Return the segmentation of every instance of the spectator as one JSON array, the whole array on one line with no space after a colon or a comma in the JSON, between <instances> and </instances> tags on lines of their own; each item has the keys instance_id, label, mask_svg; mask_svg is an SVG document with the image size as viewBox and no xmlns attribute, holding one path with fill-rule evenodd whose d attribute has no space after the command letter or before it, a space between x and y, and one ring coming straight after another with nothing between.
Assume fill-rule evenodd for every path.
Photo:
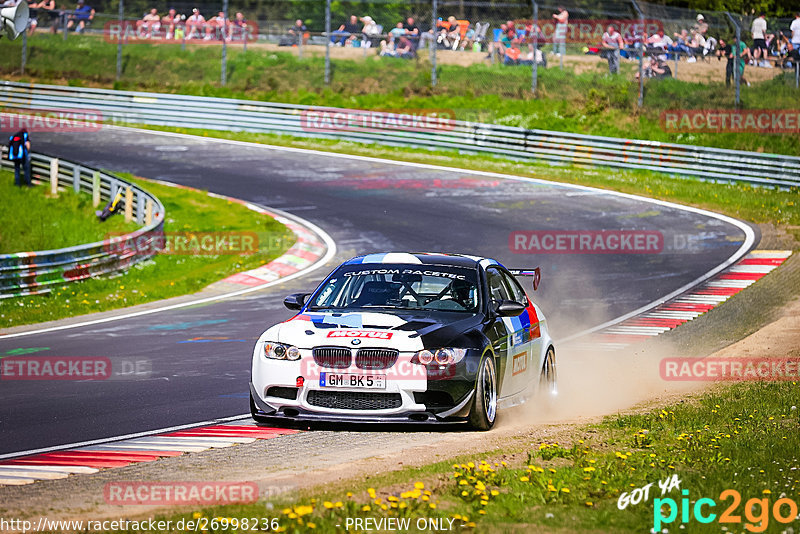
<instances>
[{"instance_id":1,"label":"spectator","mask_svg":"<svg viewBox=\"0 0 800 534\"><path fill-rule=\"evenodd\" d=\"M305 44L305 40L304 36L308 29L301 19L297 19L294 24L287 29L287 34L279 40L279 46L294 46L301 43Z\"/></svg>"},{"instance_id":2,"label":"spectator","mask_svg":"<svg viewBox=\"0 0 800 534\"><path fill-rule=\"evenodd\" d=\"M795 13L795 18L792 22L790 26L791 34L791 41L794 50L800 50L800 12Z\"/></svg>"},{"instance_id":3,"label":"spectator","mask_svg":"<svg viewBox=\"0 0 800 534\"><path fill-rule=\"evenodd\" d=\"M42 17L46 15L53 20L53 14L57 19L57 12L55 11L56 5L55 0L43 0L38 3L34 1L29 1L30 18L29 35L33 34L38 26L39 22L39 17Z\"/></svg>"},{"instance_id":4,"label":"spectator","mask_svg":"<svg viewBox=\"0 0 800 534\"><path fill-rule=\"evenodd\" d=\"M553 50L556 55L559 56L565 55L565 48L568 26L569 12L562 6L557 7L557 13L552 15L552 16L556 23L553 39Z\"/></svg>"},{"instance_id":5,"label":"spectator","mask_svg":"<svg viewBox=\"0 0 800 534\"><path fill-rule=\"evenodd\" d=\"M174 8L170 8L167 14L161 20L161 25L166 29L166 33L165 38L168 40L175 38L176 26L182 23L181 15L180 17Z\"/></svg>"},{"instance_id":6,"label":"spectator","mask_svg":"<svg viewBox=\"0 0 800 534\"><path fill-rule=\"evenodd\" d=\"M698 14L696 18L696 23L693 28L696 31L705 37L707 33L708 29L708 25L705 21L703 14Z\"/></svg>"},{"instance_id":7,"label":"spectator","mask_svg":"<svg viewBox=\"0 0 800 534\"><path fill-rule=\"evenodd\" d=\"M403 22L398 22L394 29L393 27L392 29L389 33L394 36L395 40L402 36L406 35L407 31L404 26Z\"/></svg>"},{"instance_id":8,"label":"spectator","mask_svg":"<svg viewBox=\"0 0 800 534\"><path fill-rule=\"evenodd\" d=\"M449 16L447 22L442 24L437 41L441 45L446 48L450 48L453 43L457 42L460 38L460 26L457 20L454 16Z\"/></svg>"},{"instance_id":9,"label":"spectator","mask_svg":"<svg viewBox=\"0 0 800 534\"><path fill-rule=\"evenodd\" d=\"M410 40L406 36L401 36L397 41L395 50L396 56L401 58L408 59L414 59L414 51L413 46Z\"/></svg>"},{"instance_id":10,"label":"spectator","mask_svg":"<svg viewBox=\"0 0 800 534\"><path fill-rule=\"evenodd\" d=\"M751 29L753 40L753 60L757 67L759 66L768 68L772 66L768 61L768 55L766 42L767 26L765 18L766 13L762 11L756 19L752 22ZM759 58L761 58L761 62L759 65Z\"/></svg>"},{"instance_id":11,"label":"spectator","mask_svg":"<svg viewBox=\"0 0 800 534\"><path fill-rule=\"evenodd\" d=\"M137 32L140 38L150 39L153 32L159 32L161 25L161 18L158 14L156 8L152 8L149 12L145 14L141 21L137 21Z\"/></svg>"},{"instance_id":12,"label":"spectator","mask_svg":"<svg viewBox=\"0 0 800 534\"><path fill-rule=\"evenodd\" d=\"M668 52L674 52L675 56L679 58L680 54L684 54L687 55L687 59L690 55L690 51L689 46L690 42L690 38L687 30L683 29L678 33L674 33L675 39L672 45L668 46Z\"/></svg>"},{"instance_id":13,"label":"spectator","mask_svg":"<svg viewBox=\"0 0 800 534\"><path fill-rule=\"evenodd\" d=\"M476 30L472 24L469 24L463 38L460 43L458 47L462 50L472 50L476 34Z\"/></svg>"},{"instance_id":14,"label":"spectator","mask_svg":"<svg viewBox=\"0 0 800 534\"><path fill-rule=\"evenodd\" d=\"M655 57L651 57L647 65L643 70L643 78L651 78L660 79L672 77L672 73L670 67L663 61ZM639 79L639 74L638 72L634 75L637 80Z\"/></svg>"},{"instance_id":15,"label":"spectator","mask_svg":"<svg viewBox=\"0 0 800 534\"><path fill-rule=\"evenodd\" d=\"M614 75L618 73L619 69L620 54L620 50L624 45L621 35L616 30L615 25L608 25L606 32L602 36L601 44L602 52L608 61L609 69L609 73Z\"/></svg>"},{"instance_id":16,"label":"spectator","mask_svg":"<svg viewBox=\"0 0 800 534\"><path fill-rule=\"evenodd\" d=\"M15 186L23 186L19 172L24 171L25 186L32 187L31 172L31 144L29 135L26 129L24 128L9 137L8 160L14 162L15 174Z\"/></svg>"},{"instance_id":17,"label":"spectator","mask_svg":"<svg viewBox=\"0 0 800 534\"><path fill-rule=\"evenodd\" d=\"M82 33L84 30L87 24L91 23L95 15L95 10L86 4L84 0L78 0L73 14L69 16L67 27L67 31L75 27L77 33Z\"/></svg>"},{"instance_id":18,"label":"spectator","mask_svg":"<svg viewBox=\"0 0 800 534\"><path fill-rule=\"evenodd\" d=\"M358 19L355 15L351 15L348 20L348 21L340 25L338 29L332 32L331 41L335 46L344 46L347 41L355 38L355 34L359 32Z\"/></svg>"},{"instance_id":19,"label":"spectator","mask_svg":"<svg viewBox=\"0 0 800 534\"><path fill-rule=\"evenodd\" d=\"M193 8L191 16L186 19L185 24L186 39L190 39L199 38L205 28L206 22L205 18L202 15L197 8Z\"/></svg>"},{"instance_id":20,"label":"spectator","mask_svg":"<svg viewBox=\"0 0 800 534\"><path fill-rule=\"evenodd\" d=\"M230 22L229 40L233 40L246 41L249 36L249 25L242 12L236 12L234 20ZM306 35L305 37L305 31L302 35L305 43Z\"/></svg>"},{"instance_id":21,"label":"spectator","mask_svg":"<svg viewBox=\"0 0 800 534\"><path fill-rule=\"evenodd\" d=\"M368 47L372 47L372 39L376 39L380 37L381 29L375 22L372 17L367 15L360 19L364 25L362 29L362 38L363 46Z\"/></svg>"},{"instance_id":22,"label":"spectator","mask_svg":"<svg viewBox=\"0 0 800 534\"><path fill-rule=\"evenodd\" d=\"M230 22L226 17L224 12L220 11L216 16L208 20L205 29L205 33L204 40L210 40L214 39L223 40L228 40L228 29Z\"/></svg>"},{"instance_id":23,"label":"spectator","mask_svg":"<svg viewBox=\"0 0 800 534\"><path fill-rule=\"evenodd\" d=\"M705 38L700 33L693 29L691 33L691 37L686 45L691 56L687 59L687 63L693 63L697 61L696 58L697 55L703 55L706 42Z\"/></svg>"},{"instance_id":24,"label":"spectator","mask_svg":"<svg viewBox=\"0 0 800 534\"><path fill-rule=\"evenodd\" d=\"M420 30L418 26L417 26L413 17L408 17L403 27L406 31L406 35L410 37L414 36L418 36L420 34Z\"/></svg>"},{"instance_id":25,"label":"spectator","mask_svg":"<svg viewBox=\"0 0 800 534\"><path fill-rule=\"evenodd\" d=\"M385 57L396 57L395 45L396 47L396 42L395 34L390 32L387 36L387 39L381 41L380 46L381 49L379 55Z\"/></svg>"},{"instance_id":26,"label":"spectator","mask_svg":"<svg viewBox=\"0 0 800 534\"><path fill-rule=\"evenodd\" d=\"M735 54L733 46L730 44L726 43L724 39L719 39L721 55L725 56L727 60L726 69L726 86L730 86L730 82L734 75ZM746 61L750 56L750 52L744 42L740 40L739 44L739 51L740 55L739 60L739 66L740 80L748 86L751 84L743 77Z\"/></svg>"},{"instance_id":27,"label":"spectator","mask_svg":"<svg viewBox=\"0 0 800 534\"><path fill-rule=\"evenodd\" d=\"M647 52L653 55L658 52L662 51L665 52L670 50L674 42L670 37L665 35L663 28L660 28L656 33L651 36L645 41L648 49ZM666 60L667 58L666 54L657 54L658 59L662 60Z\"/></svg>"},{"instance_id":28,"label":"spectator","mask_svg":"<svg viewBox=\"0 0 800 534\"><path fill-rule=\"evenodd\" d=\"M786 54L783 60L782 68L791 69L796 69L798 64L800 64L800 48L794 45L793 41L789 41L787 44Z\"/></svg>"}]
</instances>

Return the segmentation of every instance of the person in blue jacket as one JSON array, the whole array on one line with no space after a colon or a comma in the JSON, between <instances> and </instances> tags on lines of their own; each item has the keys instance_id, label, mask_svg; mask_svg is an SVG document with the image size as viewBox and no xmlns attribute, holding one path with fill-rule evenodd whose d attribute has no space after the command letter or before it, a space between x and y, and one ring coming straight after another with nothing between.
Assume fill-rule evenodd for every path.
<instances>
[{"instance_id":1,"label":"person in blue jacket","mask_svg":"<svg viewBox=\"0 0 800 534\"><path fill-rule=\"evenodd\" d=\"M23 129L10 136L8 148L8 160L14 162L15 170L15 186L22 186L21 177L21 170L24 171L25 186L32 187L31 172L31 146L30 137L26 129Z\"/></svg>"}]
</instances>

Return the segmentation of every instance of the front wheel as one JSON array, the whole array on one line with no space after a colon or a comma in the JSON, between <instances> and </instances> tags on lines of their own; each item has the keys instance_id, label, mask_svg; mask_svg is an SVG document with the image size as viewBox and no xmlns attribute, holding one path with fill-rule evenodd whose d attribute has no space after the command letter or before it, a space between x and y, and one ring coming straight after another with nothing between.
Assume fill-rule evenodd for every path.
<instances>
[{"instance_id":1,"label":"front wheel","mask_svg":"<svg viewBox=\"0 0 800 534\"><path fill-rule=\"evenodd\" d=\"M494 360L490 352L485 357L477 378L474 398L469 420L472 427L477 430L488 430L492 428L495 422L497 411L497 384Z\"/></svg>"}]
</instances>

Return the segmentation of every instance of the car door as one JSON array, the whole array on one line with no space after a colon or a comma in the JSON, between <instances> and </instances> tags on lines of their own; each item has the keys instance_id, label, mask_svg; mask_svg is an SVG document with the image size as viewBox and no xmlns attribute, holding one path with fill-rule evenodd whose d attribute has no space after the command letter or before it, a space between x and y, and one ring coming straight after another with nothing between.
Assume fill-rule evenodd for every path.
<instances>
[{"instance_id":1,"label":"car door","mask_svg":"<svg viewBox=\"0 0 800 534\"><path fill-rule=\"evenodd\" d=\"M494 315L493 322L489 329L489 338L497 358L498 396L505 397L512 393L509 386L512 375L510 357L514 350L512 335L512 322L507 318ZM512 300L509 288L499 268L493 266L486 268L487 283L489 291L489 307L494 310L500 300Z\"/></svg>"},{"instance_id":2,"label":"car door","mask_svg":"<svg viewBox=\"0 0 800 534\"><path fill-rule=\"evenodd\" d=\"M525 311L517 317L506 318L511 320L513 334L511 335L513 348L510 352L509 363L511 370L510 383L510 392L515 393L524 391L538 375L538 363L541 350L541 338L538 318L535 308L514 276L506 271L501 271L503 278L509 289L512 300L526 307Z\"/></svg>"}]
</instances>

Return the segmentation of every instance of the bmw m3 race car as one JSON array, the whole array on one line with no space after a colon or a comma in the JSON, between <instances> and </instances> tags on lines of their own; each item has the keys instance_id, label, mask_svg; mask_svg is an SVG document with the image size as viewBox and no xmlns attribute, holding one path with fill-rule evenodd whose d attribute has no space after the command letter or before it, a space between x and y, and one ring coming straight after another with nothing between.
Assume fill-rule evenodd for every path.
<instances>
[{"instance_id":1,"label":"bmw m3 race car","mask_svg":"<svg viewBox=\"0 0 800 534\"><path fill-rule=\"evenodd\" d=\"M250 390L251 413L256 422L280 419L314 421L387 422L467 422L476 429L487 430L495 424L498 407L518 405L540 389L556 393L556 353L542 311L530 300L514 275L533 275L535 289L540 271L510 271L493 259L459 255L419 253L390 253L359 256L340 265L310 294L296 293L285 298L285 306L300 313L268 329L260 336L253 351Z\"/></svg>"}]
</instances>

